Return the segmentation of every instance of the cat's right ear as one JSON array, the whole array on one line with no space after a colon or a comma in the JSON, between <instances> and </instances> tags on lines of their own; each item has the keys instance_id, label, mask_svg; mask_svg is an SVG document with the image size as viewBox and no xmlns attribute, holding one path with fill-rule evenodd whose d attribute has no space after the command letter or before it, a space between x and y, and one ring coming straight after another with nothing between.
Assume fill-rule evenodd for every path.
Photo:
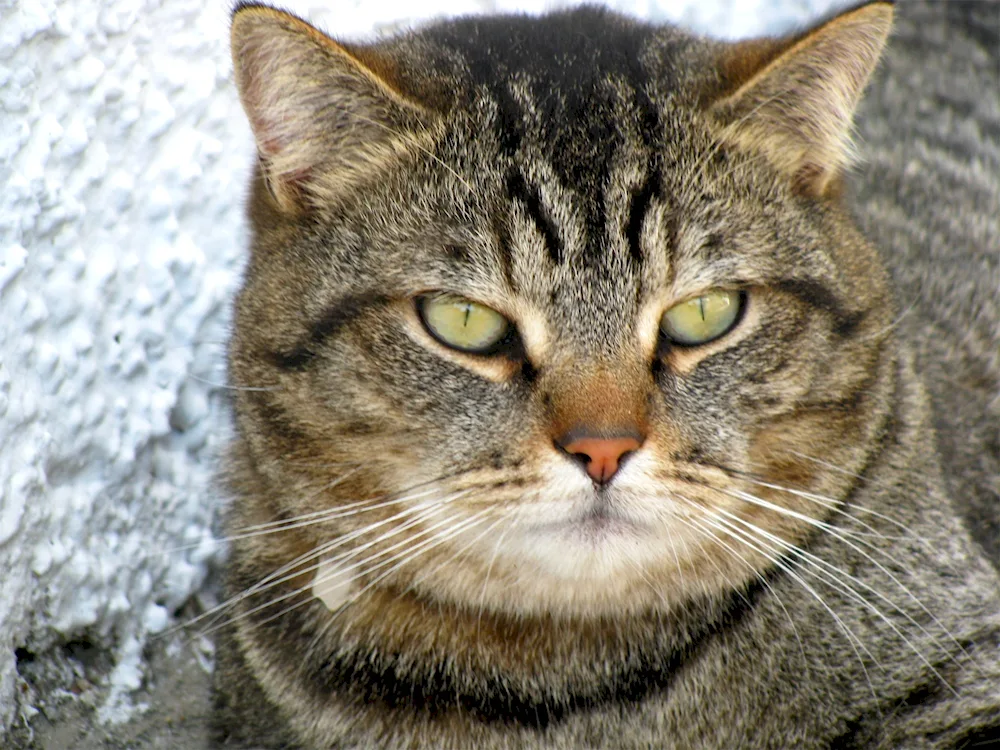
<instances>
[{"instance_id":1,"label":"cat's right ear","mask_svg":"<svg viewBox=\"0 0 1000 750\"><path fill-rule=\"evenodd\" d=\"M336 200L361 179L378 173L379 168L418 148L433 117L417 102L402 93L394 82L394 65L371 47L351 47L337 42L295 16L266 6L242 3L234 11L230 36L236 85L255 138L265 178L280 211L293 215Z\"/></svg>"}]
</instances>

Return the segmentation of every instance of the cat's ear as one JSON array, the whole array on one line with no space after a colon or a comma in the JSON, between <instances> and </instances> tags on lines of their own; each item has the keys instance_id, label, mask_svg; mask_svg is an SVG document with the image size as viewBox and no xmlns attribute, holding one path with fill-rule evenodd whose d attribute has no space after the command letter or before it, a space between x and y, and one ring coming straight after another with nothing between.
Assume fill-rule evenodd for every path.
<instances>
[{"instance_id":1,"label":"cat's ear","mask_svg":"<svg viewBox=\"0 0 1000 750\"><path fill-rule=\"evenodd\" d=\"M394 82L394 65L371 47L349 47L335 41L292 14L263 6L241 3L234 12L231 33L234 73L241 100L255 137L264 175L280 210L294 214L330 200L414 148L432 117L418 102L402 93Z\"/></svg>"},{"instance_id":2,"label":"cat's ear","mask_svg":"<svg viewBox=\"0 0 1000 750\"><path fill-rule=\"evenodd\" d=\"M722 59L722 74L727 80L729 93L712 103L709 111L722 126L724 139L765 154L780 171L788 176L796 190L812 195L824 195L836 175L853 159L851 131L854 112L866 85L877 64L891 29L893 14L892 2L877 1L843 13L805 33L786 40L753 40L732 45Z\"/></svg>"}]
</instances>

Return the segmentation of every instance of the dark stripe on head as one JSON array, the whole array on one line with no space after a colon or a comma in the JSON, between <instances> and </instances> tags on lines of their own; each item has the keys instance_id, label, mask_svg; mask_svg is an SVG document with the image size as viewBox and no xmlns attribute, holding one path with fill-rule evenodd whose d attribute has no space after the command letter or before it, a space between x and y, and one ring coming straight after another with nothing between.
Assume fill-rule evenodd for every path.
<instances>
[{"instance_id":1,"label":"dark stripe on head","mask_svg":"<svg viewBox=\"0 0 1000 750\"><path fill-rule=\"evenodd\" d=\"M469 249L463 245L451 243L443 244L443 249L449 258L461 263L466 264L470 262L471 258Z\"/></svg>"},{"instance_id":2,"label":"dark stripe on head","mask_svg":"<svg viewBox=\"0 0 1000 750\"><path fill-rule=\"evenodd\" d=\"M387 303L387 298L381 295L350 295L341 299L329 308L324 315L313 323L306 338L290 350L272 352L271 359L279 368L289 370L303 370L312 362L323 343L338 332L345 324L367 309Z\"/></svg>"},{"instance_id":3,"label":"dark stripe on head","mask_svg":"<svg viewBox=\"0 0 1000 750\"><path fill-rule=\"evenodd\" d=\"M493 213L491 217L493 232L497 242L497 252L500 271L506 284L511 292L517 293L519 289L513 274L513 247L508 226L502 218Z\"/></svg>"},{"instance_id":4,"label":"dark stripe on head","mask_svg":"<svg viewBox=\"0 0 1000 750\"><path fill-rule=\"evenodd\" d=\"M828 288L815 281L806 279L786 279L774 283L776 287L781 290L797 297L804 302L827 313L833 320L833 332L840 337L847 337L853 333L866 315L865 311L853 311L847 310Z\"/></svg>"},{"instance_id":5,"label":"dark stripe on head","mask_svg":"<svg viewBox=\"0 0 1000 750\"><path fill-rule=\"evenodd\" d=\"M661 126L658 111L645 87L648 78L648 74L637 61L634 61L630 79L634 81L635 104L640 114L640 132L644 142L651 145L659 143Z\"/></svg>"},{"instance_id":6,"label":"dark stripe on head","mask_svg":"<svg viewBox=\"0 0 1000 750\"><path fill-rule=\"evenodd\" d=\"M653 169L637 192L633 194L626 230L626 235L631 259L636 266L641 266L643 259L643 253L641 243L641 235L645 217L652 200L658 196L661 190L661 184L659 174L654 164Z\"/></svg>"},{"instance_id":7,"label":"dark stripe on head","mask_svg":"<svg viewBox=\"0 0 1000 750\"><path fill-rule=\"evenodd\" d=\"M315 350L306 345L299 345L292 349L285 351L276 351L272 352L270 358L273 363L281 369L293 371L300 371L305 369L317 354Z\"/></svg>"},{"instance_id":8,"label":"dark stripe on head","mask_svg":"<svg viewBox=\"0 0 1000 750\"><path fill-rule=\"evenodd\" d=\"M505 80L502 85L494 87L493 91L496 97L499 121L497 125L497 131L498 143L501 153L511 158L519 151L523 137L523 121L524 115L522 110L513 97Z\"/></svg>"},{"instance_id":9,"label":"dark stripe on head","mask_svg":"<svg viewBox=\"0 0 1000 750\"><path fill-rule=\"evenodd\" d=\"M510 197L521 202L542 237L549 256L553 263L562 264L564 260L564 252L563 245L555 226L551 222L543 204L539 190L536 186L528 184L520 172L513 170L507 174L506 189Z\"/></svg>"}]
</instances>

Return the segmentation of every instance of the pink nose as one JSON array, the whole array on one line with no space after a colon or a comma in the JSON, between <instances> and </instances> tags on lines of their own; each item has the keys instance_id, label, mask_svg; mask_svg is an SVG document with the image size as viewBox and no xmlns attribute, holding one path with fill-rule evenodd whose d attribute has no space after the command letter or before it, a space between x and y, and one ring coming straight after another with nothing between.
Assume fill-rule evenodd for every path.
<instances>
[{"instance_id":1,"label":"pink nose","mask_svg":"<svg viewBox=\"0 0 1000 750\"><path fill-rule=\"evenodd\" d=\"M622 459L625 454L636 450L642 445L638 439L631 437L601 438L592 437L580 437L560 445L566 452L579 458L585 465L587 473L596 483L605 484L609 482L618 470Z\"/></svg>"}]
</instances>

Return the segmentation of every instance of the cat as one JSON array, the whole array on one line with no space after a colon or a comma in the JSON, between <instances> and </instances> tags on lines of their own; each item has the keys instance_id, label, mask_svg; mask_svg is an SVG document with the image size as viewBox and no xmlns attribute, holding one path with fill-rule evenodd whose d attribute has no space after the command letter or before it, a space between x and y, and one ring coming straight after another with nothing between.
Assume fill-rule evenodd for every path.
<instances>
[{"instance_id":1,"label":"cat","mask_svg":"<svg viewBox=\"0 0 1000 750\"><path fill-rule=\"evenodd\" d=\"M236 745L276 748L933 748L983 746L1000 738L1000 413L997 20L984 4L893 4L879 0L844 10L792 36L725 43L588 6L549 14L452 19L366 45L337 42L293 15L258 4L239 4L232 25L235 80L260 153L250 192L251 252L235 311L229 358L236 430L227 465L230 553L215 682L220 737Z\"/></svg>"}]
</instances>

